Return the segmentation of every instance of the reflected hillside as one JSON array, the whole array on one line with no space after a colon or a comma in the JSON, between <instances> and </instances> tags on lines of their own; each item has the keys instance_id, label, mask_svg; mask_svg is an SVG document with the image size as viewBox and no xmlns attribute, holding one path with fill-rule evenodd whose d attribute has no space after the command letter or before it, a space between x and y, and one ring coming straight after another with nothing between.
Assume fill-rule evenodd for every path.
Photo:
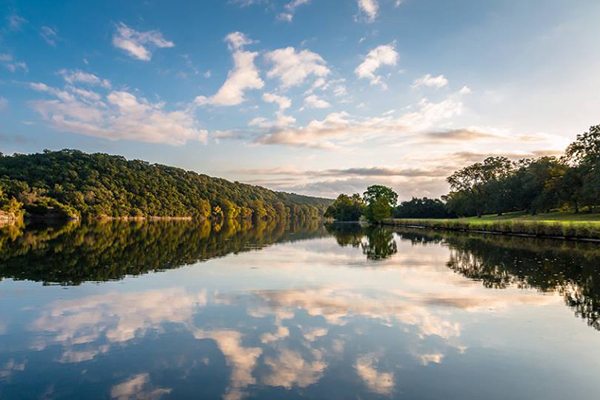
<instances>
[{"instance_id":1,"label":"reflected hillside","mask_svg":"<svg viewBox=\"0 0 600 400\"><path fill-rule=\"evenodd\" d=\"M103 281L121 279L127 275L137 275L149 272L170 269L229 254L258 249L275 243L319 237L327 234L318 220L299 225L276 221L254 225L248 222L244 224L233 222L221 225L212 225L206 222L182 221L139 222L112 221L83 224L72 223L60 226L47 226L28 229L0 229L0 278L40 281L49 284L76 285L86 281Z\"/></svg>"},{"instance_id":2,"label":"reflected hillside","mask_svg":"<svg viewBox=\"0 0 600 400\"><path fill-rule=\"evenodd\" d=\"M402 230L397 232L403 240L424 244L435 242L442 242L450 247L449 268L469 278L483 282L484 286L490 288L505 288L512 286L537 289L543 292L558 292L563 296L566 304L574 310L576 315L586 320L589 325L600 331L600 270L597 265L600 258L600 245L591 243L567 242L516 237L474 235L416 230Z\"/></svg>"}]
</instances>

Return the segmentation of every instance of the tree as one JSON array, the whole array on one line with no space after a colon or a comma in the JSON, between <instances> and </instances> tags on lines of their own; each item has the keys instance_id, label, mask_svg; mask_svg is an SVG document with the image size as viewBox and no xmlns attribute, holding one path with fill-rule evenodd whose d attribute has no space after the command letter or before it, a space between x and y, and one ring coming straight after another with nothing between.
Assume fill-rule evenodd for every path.
<instances>
[{"instance_id":1,"label":"tree","mask_svg":"<svg viewBox=\"0 0 600 400\"><path fill-rule=\"evenodd\" d=\"M367 203L365 213L366 218L371 222L379 223L383 220L392 216L392 211L397 202L398 196L391 188L380 185L372 185L367 188L363 195L363 199Z\"/></svg>"},{"instance_id":2,"label":"tree","mask_svg":"<svg viewBox=\"0 0 600 400\"><path fill-rule=\"evenodd\" d=\"M590 211L593 211L594 207L600 203L600 125L590 127L588 132L578 135L575 141L569 145L566 151L566 158L577 171L580 176L582 184L579 191L580 199L583 204L588 206Z\"/></svg>"},{"instance_id":3,"label":"tree","mask_svg":"<svg viewBox=\"0 0 600 400\"><path fill-rule=\"evenodd\" d=\"M502 206L505 195L503 188L498 184L508 177L513 171L514 165L507 157L488 157L481 163L476 163L457 171L449 177L447 179L453 192L462 192L462 197L466 196L473 209L475 214L479 217L484 213L487 207L494 208L498 213L502 213Z\"/></svg>"},{"instance_id":4,"label":"tree","mask_svg":"<svg viewBox=\"0 0 600 400\"><path fill-rule=\"evenodd\" d=\"M358 221L361 216L364 212L365 206L363 200L358 193L351 196L344 194L340 194L331 206L328 207L324 215L325 217L334 219L340 221Z\"/></svg>"},{"instance_id":5,"label":"tree","mask_svg":"<svg viewBox=\"0 0 600 400\"><path fill-rule=\"evenodd\" d=\"M394 217L399 218L446 218L450 216L447 210L446 205L441 199L430 199L426 197L422 198L417 198L413 197L410 201L404 201L394 209Z\"/></svg>"}]
</instances>

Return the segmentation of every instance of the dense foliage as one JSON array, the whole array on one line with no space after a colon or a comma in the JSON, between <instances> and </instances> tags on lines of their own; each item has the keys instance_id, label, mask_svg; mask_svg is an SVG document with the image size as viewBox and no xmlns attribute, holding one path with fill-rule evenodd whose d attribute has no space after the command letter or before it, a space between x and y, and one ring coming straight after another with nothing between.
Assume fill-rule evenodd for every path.
<instances>
[{"instance_id":1,"label":"dense foliage","mask_svg":"<svg viewBox=\"0 0 600 400\"><path fill-rule=\"evenodd\" d=\"M362 215L370 222L379 222L392 216L393 208L397 201L397 195L391 188L380 185L372 185L367 188L362 197L358 194L354 194L350 196L343 194L339 195L335 202L325 211L325 216L329 218L333 218L338 221L358 221Z\"/></svg>"},{"instance_id":2,"label":"dense foliage","mask_svg":"<svg viewBox=\"0 0 600 400\"><path fill-rule=\"evenodd\" d=\"M422 198L413 198L409 201L402 201L394 210L392 215L396 218L448 218L453 216L447 209L445 203L439 199L431 199L426 197Z\"/></svg>"},{"instance_id":3,"label":"dense foliage","mask_svg":"<svg viewBox=\"0 0 600 400\"><path fill-rule=\"evenodd\" d=\"M104 154L87 154L73 149L53 152L49 151L40 154L0 156L0 209L14 211L22 208L31 215L48 215L78 217L131 217L154 216L165 217L186 216L204 219L225 220L243 219L266 220L281 218L309 219L320 217L331 200L272 191L261 187L211 177L182 169L136 160L127 160L123 157Z\"/></svg>"},{"instance_id":4,"label":"dense foliage","mask_svg":"<svg viewBox=\"0 0 600 400\"><path fill-rule=\"evenodd\" d=\"M328 207L324 215L325 217L334 219L338 221L358 221L361 216L364 212L365 204L363 200L359 194L354 194L351 196L344 194L340 194L330 207Z\"/></svg>"},{"instance_id":5,"label":"dense foliage","mask_svg":"<svg viewBox=\"0 0 600 400\"><path fill-rule=\"evenodd\" d=\"M559 208L569 208L578 213L583 207L592 212L600 203L600 124L591 128L588 132L577 136L576 141L569 146L564 157L542 157L535 159L526 159L514 162L504 157L488 157L481 163L476 163L457 171L447 179L452 191L445 198L448 210L460 216L478 216L489 213L500 214L511 211L527 211L532 214Z\"/></svg>"}]
</instances>

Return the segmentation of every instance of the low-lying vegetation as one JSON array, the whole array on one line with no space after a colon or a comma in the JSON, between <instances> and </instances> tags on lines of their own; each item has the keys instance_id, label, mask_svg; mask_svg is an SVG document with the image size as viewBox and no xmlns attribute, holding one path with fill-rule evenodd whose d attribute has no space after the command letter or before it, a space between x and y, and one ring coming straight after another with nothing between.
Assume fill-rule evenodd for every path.
<instances>
[{"instance_id":1,"label":"low-lying vegetation","mask_svg":"<svg viewBox=\"0 0 600 400\"><path fill-rule=\"evenodd\" d=\"M459 219L389 219L384 221L385 224L396 226L420 227L425 228L472 232L484 232L500 234L521 235L583 240L587 239L600 240L600 221L576 221L546 220L508 219L463 218Z\"/></svg>"}]
</instances>

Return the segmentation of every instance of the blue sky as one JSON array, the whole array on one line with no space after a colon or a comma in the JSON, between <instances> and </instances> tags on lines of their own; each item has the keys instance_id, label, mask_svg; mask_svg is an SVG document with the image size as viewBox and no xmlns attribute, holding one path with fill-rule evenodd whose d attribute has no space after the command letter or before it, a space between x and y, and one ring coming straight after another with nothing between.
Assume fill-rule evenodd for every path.
<instances>
[{"instance_id":1,"label":"blue sky","mask_svg":"<svg viewBox=\"0 0 600 400\"><path fill-rule=\"evenodd\" d=\"M177 166L213 175L299 193L333 196L340 192L361 192L371 183L392 185L402 197L440 195L448 189L443 179L455 169L495 153L516 158L558 153L579 133L600 122L600 3L596 1L538 0L455 0L338 0L68 1L0 1L0 150L6 154L66 148L112 153Z\"/></svg>"}]
</instances>

